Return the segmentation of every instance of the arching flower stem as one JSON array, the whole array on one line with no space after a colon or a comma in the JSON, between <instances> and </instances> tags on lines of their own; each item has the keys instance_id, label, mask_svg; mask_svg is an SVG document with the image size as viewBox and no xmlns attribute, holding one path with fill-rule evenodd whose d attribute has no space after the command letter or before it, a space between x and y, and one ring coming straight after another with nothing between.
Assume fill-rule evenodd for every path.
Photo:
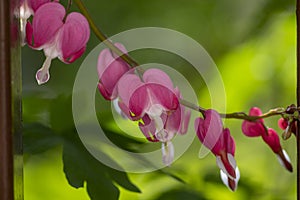
<instances>
[{"instance_id":1,"label":"arching flower stem","mask_svg":"<svg viewBox=\"0 0 300 200\"><path fill-rule=\"evenodd\" d=\"M81 12L86 18L90 25L91 29L100 41L104 43L108 48L119 56L134 69L136 66L136 69L139 75L143 74L144 70L142 68L138 67L140 65L134 59L127 54L123 54L123 52L113 44L103 32L97 27L85 6L82 1L83 0L72 0L74 1ZM243 120L254 121L258 119L267 118L273 116L281 115L286 114L286 110L283 108L274 108L276 109L272 109L265 113L259 116L250 116L243 112L224 113L220 113L220 117L222 118L233 119L239 119ZM205 109L184 99L180 99L180 104L191 109L201 113L203 116L207 109Z\"/></svg>"},{"instance_id":2,"label":"arching flower stem","mask_svg":"<svg viewBox=\"0 0 300 200\"><path fill-rule=\"evenodd\" d=\"M119 56L132 67L136 67L140 65L132 58L126 54L122 54L124 53L114 45L107 37L96 25L94 22L85 6L81 0L74 0L74 1L79 9L80 9L81 13L85 16L89 23L92 30L99 40L102 42L110 49Z\"/></svg>"}]
</instances>

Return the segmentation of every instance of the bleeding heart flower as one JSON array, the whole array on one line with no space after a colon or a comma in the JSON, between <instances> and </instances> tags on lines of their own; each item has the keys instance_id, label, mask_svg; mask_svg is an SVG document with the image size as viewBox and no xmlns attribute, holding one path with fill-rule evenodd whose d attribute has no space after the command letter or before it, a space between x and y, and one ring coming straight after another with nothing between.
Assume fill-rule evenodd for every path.
<instances>
[{"instance_id":1,"label":"bleeding heart flower","mask_svg":"<svg viewBox=\"0 0 300 200\"><path fill-rule=\"evenodd\" d=\"M147 113L151 119L159 118L163 112L174 111L178 108L179 104L179 100L175 93L171 79L162 71L158 69L149 69L144 73L142 77L143 81L142 83L141 78L134 74L126 74L119 80L118 87L118 93L121 100L119 104L124 113L132 120L138 120L142 118Z\"/></svg>"},{"instance_id":2,"label":"bleeding heart flower","mask_svg":"<svg viewBox=\"0 0 300 200\"><path fill-rule=\"evenodd\" d=\"M171 164L174 158L174 147L171 141L175 134L178 132L184 133L187 129L187 124L189 120L190 114L189 112L186 113L179 103L180 95L178 89L175 89L169 76L159 69L149 69L143 73L142 79L138 76L132 73L128 73L122 76L118 83L118 94L120 99L119 106L129 119L134 120L141 120L139 124L140 129L149 141L154 142L162 142L162 147L163 163L168 166Z\"/></svg>"},{"instance_id":3,"label":"bleeding heart flower","mask_svg":"<svg viewBox=\"0 0 300 200\"><path fill-rule=\"evenodd\" d=\"M32 48L40 50L43 49L46 59L42 67L36 72L36 78L39 85L45 83L50 79L49 69L51 64L51 60L57 57L63 62L68 64L73 62L83 54L85 50L87 41L88 41L90 33L88 22L82 14L75 12L73 12L67 15L63 6L58 3L51 2L44 4L37 9L33 18L32 25L29 21L26 26L26 37L28 45Z\"/></svg>"},{"instance_id":4,"label":"bleeding heart flower","mask_svg":"<svg viewBox=\"0 0 300 200\"><path fill-rule=\"evenodd\" d=\"M266 128L264 127L264 123L263 119L259 119L253 122L249 121L243 121L242 126L242 131L246 136L251 137L256 137L260 136L264 134L266 134ZM258 108L256 107L254 107L250 109L249 114L251 116L258 116L262 115L262 111Z\"/></svg>"},{"instance_id":5,"label":"bleeding heart flower","mask_svg":"<svg viewBox=\"0 0 300 200\"><path fill-rule=\"evenodd\" d=\"M278 134L271 128L269 128L268 131L268 135L262 135L262 137L264 141L272 150L278 157L278 159L281 165L285 167L288 171L292 172L293 170L293 168L290 162L290 159L288 155L285 150L283 150L280 144L280 140Z\"/></svg>"},{"instance_id":6,"label":"bleeding heart flower","mask_svg":"<svg viewBox=\"0 0 300 200\"><path fill-rule=\"evenodd\" d=\"M117 55L113 53L110 49L104 49L100 54L98 58L98 62L97 67L99 79L98 88L103 97L107 100L112 100L117 98L117 87L116 87L119 80L124 74L130 70L130 66L125 62ZM115 43L115 46L120 49L123 53L127 53L127 51L123 45L119 43Z\"/></svg>"},{"instance_id":7,"label":"bleeding heart flower","mask_svg":"<svg viewBox=\"0 0 300 200\"><path fill-rule=\"evenodd\" d=\"M285 150L283 150L280 144L280 139L274 129L268 128L264 125L264 123L263 119L259 119L254 122L244 121L242 125L242 129L243 133L247 136L252 137L262 136L262 138L267 145L271 148L273 152L277 154L280 164L282 164L287 170L292 172L293 170L289 157ZM260 109L256 107L254 107L250 109L249 115L252 116L257 116L262 115L262 113ZM284 126L286 125L282 122L281 121L280 126Z\"/></svg>"},{"instance_id":8,"label":"bleeding heart flower","mask_svg":"<svg viewBox=\"0 0 300 200\"><path fill-rule=\"evenodd\" d=\"M217 164L221 171L221 177L223 181L231 190L235 191L237 187L237 183L239 179L239 172L234 158L235 150L235 143L232 137L228 128L223 129L223 124L221 119L219 113L214 110L207 110L205 113L205 119L197 118L195 121L195 128L197 135L199 139L216 157ZM227 177L227 181L224 181L224 177Z\"/></svg>"},{"instance_id":9,"label":"bleeding heart flower","mask_svg":"<svg viewBox=\"0 0 300 200\"><path fill-rule=\"evenodd\" d=\"M170 166L174 159L174 147L171 141L177 133L181 135L185 134L187 131L188 125L190 118L191 114L190 110L186 111L184 106L180 105L174 112L168 113L163 112L160 117L163 123L157 123L157 120L151 119L146 113L143 117L141 122L139 122L139 127L142 132L149 141L154 142L162 142L162 152L163 162L166 166ZM177 94L180 98L179 90L178 90Z\"/></svg>"}]
</instances>

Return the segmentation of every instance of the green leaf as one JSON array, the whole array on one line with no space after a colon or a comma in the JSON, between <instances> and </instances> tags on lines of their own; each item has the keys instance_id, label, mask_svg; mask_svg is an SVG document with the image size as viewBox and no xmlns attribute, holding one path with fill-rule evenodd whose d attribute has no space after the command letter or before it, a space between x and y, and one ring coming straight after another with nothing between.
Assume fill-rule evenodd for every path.
<instances>
[{"instance_id":1,"label":"green leaf","mask_svg":"<svg viewBox=\"0 0 300 200\"><path fill-rule=\"evenodd\" d=\"M72 113L72 105L71 96L60 95L51 101L50 108L50 122L51 128L57 132L62 132L68 130L72 130L74 127L74 125Z\"/></svg>"},{"instance_id":2,"label":"green leaf","mask_svg":"<svg viewBox=\"0 0 300 200\"><path fill-rule=\"evenodd\" d=\"M117 187L108 179L104 177L99 177L99 175L96 176L96 177L91 180L87 180L87 191L91 199L92 200L98 200L102 199L109 200L115 200L119 199L119 193L120 193ZM97 178L97 182L96 180Z\"/></svg>"},{"instance_id":3,"label":"green leaf","mask_svg":"<svg viewBox=\"0 0 300 200\"><path fill-rule=\"evenodd\" d=\"M124 172L119 171L111 168L108 168L108 172L111 178L118 184L124 188L130 191L135 192L141 193L140 189L130 181L126 173Z\"/></svg>"},{"instance_id":4,"label":"green leaf","mask_svg":"<svg viewBox=\"0 0 300 200\"><path fill-rule=\"evenodd\" d=\"M35 154L44 152L62 143L62 139L53 132L53 130L46 126L42 124L38 123L26 123L24 124L23 133L23 141L24 153Z\"/></svg>"},{"instance_id":5,"label":"green leaf","mask_svg":"<svg viewBox=\"0 0 300 200\"><path fill-rule=\"evenodd\" d=\"M68 143L64 143L63 150L63 164L64 162L63 170L70 185L76 188L82 187L84 186L85 174L83 170L80 162L76 162L76 160L81 158L76 152L75 145L72 145Z\"/></svg>"},{"instance_id":6,"label":"green leaf","mask_svg":"<svg viewBox=\"0 0 300 200\"><path fill-rule=\"evenodd\" d=\"M204 200L208 199L204 197L201 193L183 189L173 189L175 190L170 190L164 193L155 200L180 200L184 199L191 200Z\"/></svg>"},{"instance_id":7,"label":"green leaf","mask_svg":"<svg viewBox=\"0 0 300 200\"><path fill-rule=\"evenodd\" d=\"M65 134L69 137L65 137L63 148L63 155L64 171L68 180L69 184L76 188L83 187L85 181L86 182L87 188L88 193L91 198L96 200L101 199L118 199L119 195L119 190L114 184L115 182L121 186L131 191L136 192L141 192L133 183L131 183L126 173L112 169L104 165L92 156L85 148L81 142L76 132L73 132L73 134ZM102 156L106 156L104 152Z\"/></svg>"},{"instance_id":8,"label":"green leaf","mask_svg":"<svg viewBox=\"0 0 300 200\"><path fill-rule=\"evenodd\" d=\"M176 175L171 173L164 170L159 170L158 173L161 173L170 177L184 184L186 184L186 183L183 179Z\"/></svg>"}]
</instances>

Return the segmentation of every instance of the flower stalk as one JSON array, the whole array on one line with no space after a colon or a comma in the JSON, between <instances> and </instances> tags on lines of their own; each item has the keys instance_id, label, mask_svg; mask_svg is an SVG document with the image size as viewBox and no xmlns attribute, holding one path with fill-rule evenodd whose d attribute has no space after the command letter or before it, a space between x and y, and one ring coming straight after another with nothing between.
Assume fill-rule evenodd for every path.
<instances>
[{"instance_id":1,"label":"flower stalk","mask_svg":"<svg viewBox=\"0 0 300 200\"><path fill-rule=\"evenodd\" d=\"M138 68L139 64L131 57L127 54L125 54L109 40L107 36L97 27L85 6L82 1L83 0L74 0L74 1L81 12L86 18L90 25L91 29L100 41L104 43L108 48L119 56L123 60L131 66L132 68L137 67L137 70L138 74L143 74L144 70L140 68ZM222 118L233 119L239 119L243 120L254 121L258 119L267 118L273 116L286 114L286 112L284 108L275 108L259 116L250 116L243 112L224 113L220 113L220 117ZM201 113L204 117L204 113L208 110L201 107L186 100L181 98L180 100L180 104L191 109Z\"/></svg>"}]
</instances>

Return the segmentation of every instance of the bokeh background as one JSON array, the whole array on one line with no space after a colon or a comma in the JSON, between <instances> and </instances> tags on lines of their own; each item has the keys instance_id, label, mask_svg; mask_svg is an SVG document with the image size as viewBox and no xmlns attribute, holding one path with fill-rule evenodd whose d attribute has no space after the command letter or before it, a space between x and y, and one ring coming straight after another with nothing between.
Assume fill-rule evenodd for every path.
<instances>
[{"instance_id":1,"label":"bokeh background","mask_svg":"<svg viewBox=\"0 0 300 200\"><path fill-rule=\"evenodd\" d=\"M25 200L72 199L76 200L97 199L142 199L146 200L167 199L209 199L216 200L221 199L240 200L244 199L271 200L289 200L296 199L296 172L290 173L280 166L275 155L260 138L247 138L241 133L241 120L225 120L226 126L230 128L236 143L236 158L241 174L238 190L234 192L229 191L220 180L218 168L215 163L215 157L211 154L202 159L198 157L200 143L196 139L186 153L170 167L155 172L140 174L119 173L93 160L85 150L79 140L73 123L71 107L71 98L73 85L77 71L85 56L100 42L92 32L86 53L73 64L65 65L57 59L52 62L50 82L39 87L35 80L35 72L42 64L45 58L42 51L34 51L26 46L22 48L23 84L24 160L24 184ZM284 107L296 102L296 56L296 39L295 0L254 0L250 1L232 0L175 0L171 1L163 0L142 1L138 0L97 0L84 2L97 25L109 36L137 27L163 27L182 32L199 42L213 58L222 75L226 91L228 112L241 111L247 112L251 106L258 106L265 112L274 107ZM140 63L156 62L165 64L174 68L187 77L196 92L201 106L208 108L211 102L203 79L193 75L191 66L177 56L166 52L147 50L130 54ZM100 95L96 94L96 108L100 115L105 115L107 120L103 125L109 133L112 141L126 149L132 150L149 144L126 135L114 126L109 104ZM291 137L288 141L280 141L289 154L294 167L296 170L296 146L295 137ZM266 120L266 124L281 134L282 132L277 125L278 116ZM74 3L70 10L78 10ZM195 134L193 129L189 129L188 134ZM78 188L72 187L69 182ZM66 5L66 0L61 3Z\"/></svg>"}]
</instances>

